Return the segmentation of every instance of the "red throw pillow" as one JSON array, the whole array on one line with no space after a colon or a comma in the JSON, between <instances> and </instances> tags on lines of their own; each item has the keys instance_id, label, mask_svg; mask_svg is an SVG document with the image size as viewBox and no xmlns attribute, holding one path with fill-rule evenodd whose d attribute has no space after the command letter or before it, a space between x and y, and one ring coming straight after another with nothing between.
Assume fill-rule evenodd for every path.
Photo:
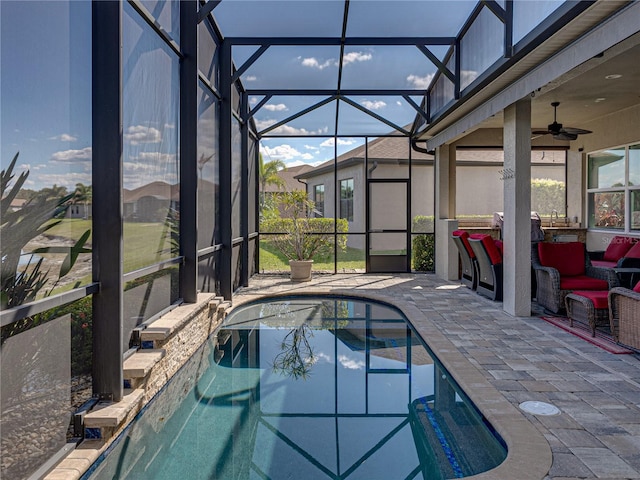
<instances>
[{"instance_id":1,"label":"red throw pillow","mask_svg":"<svg viewBox=\"0 0 640 480\"><path fill-rule=\"evenodd\" d=\"M557 269L561 276L568 276L583 275L585 272L585 261L584 244L580 242L559 242L555 243L541 242L538 245L538 251L540 262L543 266L549 266Z\"/></svg>"},{"instance_id":2,"label":"red throw pillow","mask_svg":"<svg viewBox=\"0 0 640 480\"><path fill-rule=\"evenodd\" d=\"M640 281L638 281L633 289L634 292L640 293Z\"/></svg>"},{"instance_id":3,"label":"red throw pillow","mask_svg":"<svg viewBox=\"0 0 640 480\"><path fill-rule=\"evenodd\" d=\"M640 242L636 242L624 255L624 257L629 258L640 258Z\"/></svg>"},{"instance_id":4,"label":"red throw pillow","mask_svg":"<svg viewBox=\"0 0 640 480\"><path fill-rule=\"evenodd\" d=\"M603 256L603 260L613 261L616 262L625 255L634 244L635 240L630 237L620 236L614 236L605 251Z\"/></svg>"}]
</instances>

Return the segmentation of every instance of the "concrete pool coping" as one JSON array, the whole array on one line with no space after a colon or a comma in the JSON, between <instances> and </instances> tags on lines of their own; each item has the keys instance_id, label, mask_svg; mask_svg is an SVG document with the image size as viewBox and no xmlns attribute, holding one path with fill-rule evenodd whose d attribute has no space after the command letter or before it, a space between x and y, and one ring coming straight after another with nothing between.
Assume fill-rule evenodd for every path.
<instances>
[{"instance_id":1,"label":"concrete pool coping","mask_svg":"<svg viewBox=\"0 0 640 480\"><path fill-rule=\"evenodd\" d=\"M230 314L239 307L259 300L296 296L315 296L332 295L343 296L386 303L400 310L406 317L435 355L504 441L507 446L507 459L497 467L484 473L463 478L471 480L542 480L547 476L552 464L552 453L550 445L542 433L537 430L518 409L509 402L456 347L436 326L426 313L413 305L406 304L397 298L380 293L366 293L346 288L320 288L313 286L301 286L292 291L257 294L245 294L241 291L235 295L233 305L228 312Z\"/></svg>"}]
</instances>

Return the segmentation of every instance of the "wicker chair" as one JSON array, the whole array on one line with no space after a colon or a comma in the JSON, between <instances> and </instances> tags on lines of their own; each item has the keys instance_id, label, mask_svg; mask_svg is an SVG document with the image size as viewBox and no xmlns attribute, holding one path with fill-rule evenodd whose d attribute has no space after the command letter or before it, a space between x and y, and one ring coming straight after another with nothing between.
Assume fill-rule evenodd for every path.
<instances>
[{"instance_id":1,"label":"wicker chair","mask_svg":"<svg viewBox=\"0 0 640 480\"><path fill-rule=\"evenodd\" d=\"M612 335L616 341L624 345L640 351L640 281L632 290L621 287L617 287L610 290L609 295L609 312L610 326Z\"/></svg>"},{"instance_id":2,"label":"wicker chair","mask_svg":"<svg viewBox=\"0 0 640 480\"><path fill-rule=\"evenodd\" d=\"M593 267L582 242L565 242L551 243L541 242L532 244L531 256L532 266L535 272L537 285L536 298L537 303L548 311L555 313L565 312L565 297L573 290L608 290L619 285L617 277L613 269Z\"/></svg>"}]
</instances>

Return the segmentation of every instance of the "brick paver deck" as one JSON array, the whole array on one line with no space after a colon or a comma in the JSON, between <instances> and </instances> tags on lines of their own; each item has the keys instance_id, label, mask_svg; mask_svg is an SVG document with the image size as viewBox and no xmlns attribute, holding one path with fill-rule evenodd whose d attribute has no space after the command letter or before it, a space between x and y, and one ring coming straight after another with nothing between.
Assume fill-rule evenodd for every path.
<instances>
[{"instance_id":1,"label":"brick paver deck","mask_svg":"<svg viewBox=\"0 0 640 480\"><path fill-rule=\"evenodd\" d=\"M547 478L559 480L585 478L616 479L640 479L640 354L613 355L542 320L539 316L513 317L504 312L500 303L487 300L459 284L443 281L430 274L408 275L357 274L315 275L313 280L304 284L292 283L287 277L258 275L234 297L234 303L257 296L279 293L295 293L306 290L321 292L357 292L419 309L428 320L415 322L415 327L429 344L429 331L434 327L454 345L495 389L516 407L523 401L532 400L551 403L561 410L561 415L547 417L521 413L548 440L552 453L552 464Z\"/></svg>"}]
</instances>

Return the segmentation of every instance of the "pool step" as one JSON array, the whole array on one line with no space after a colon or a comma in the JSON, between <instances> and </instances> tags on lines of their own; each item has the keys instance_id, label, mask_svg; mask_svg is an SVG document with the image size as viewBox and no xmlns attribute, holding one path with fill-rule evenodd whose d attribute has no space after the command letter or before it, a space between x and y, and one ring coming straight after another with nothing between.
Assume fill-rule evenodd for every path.
<instances>
[{"instance_id":1,"label":"pool step","mask_svg":"<svg viewBox=\"0 0 640 480\"><path fill-rule=\"evenodd\" d=\"M116 402L105 400L99 401L93 409L84 416L84 422L86 437L93 438L109 438L114 430L127 420L130 414L135 415L138 411L142 403L144 396L144 389L125 389L123 397L120 402Z\"/></svg>"},{"instance_id":2,"label":"pool step","mask_svg":"<svg viewBox=\"0 0 640 480\"><path fill-rule=\"evenodd\" d=\"M125 381L125 387L132 388L138 388L154 367L165 355L166 351L163 349L140 349L124 361L123 368L123 377Z\"/></svg>"},{"instance_id":3,"label":"pool step","mask_svg":"<svg viewBox=\"0 0 640 480\"><path fill-rule=\"evenodd\" d=\"M200 310L198 302L193 304L184 304L159 318L140 332L140 339L144 348L152 348L155 342L161 342L172 336L175 332L180 330L186 324L192 320L194 316L198 314ZM226 317L226 312L231 306L230 302L224 301L223 297L214 297L208 303L209 310L215 311L217 317L222 318Z\"/></svg>"}]
</instances>

